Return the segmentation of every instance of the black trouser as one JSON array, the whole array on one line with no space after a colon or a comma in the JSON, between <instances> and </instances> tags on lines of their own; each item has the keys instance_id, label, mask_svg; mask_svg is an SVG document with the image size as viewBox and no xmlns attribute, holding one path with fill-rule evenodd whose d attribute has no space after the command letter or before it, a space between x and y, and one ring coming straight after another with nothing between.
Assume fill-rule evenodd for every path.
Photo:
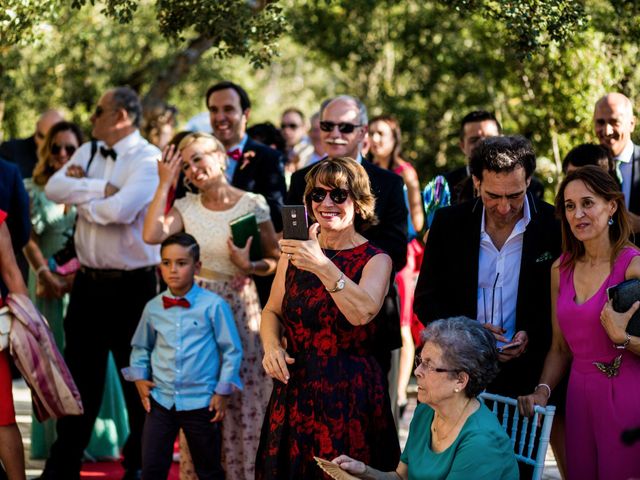
<instances>
[{"instance_id":1,"label":"black trouser","mask_svg":"<svg viewBox=\"0 0 640 480\"><path fill-rule=\"evenodd\" d=\"M209 422L215 414L206 408L184 411L176 411L175 407L168 410L151 398L151 411L146 416L143 437L143 466L142 479L147 480L166 480L172 461L173 446L179 429L183 429L193 461L195 471L199 480L224 480L225 476L221 464L221 439L220 422Z\"/></svg>"},{"instance_id":2,"label":"black trouser","mask_svg":"<svg viewBox=\"0 0 640 480\"><path fill-rule=\"evenodd\" d=\"M42 476L47 479L78 480L83 453L88 444L103 396L108 352L112 352L118 370L129 366L131 349L130 342L141 316L145 304L156 294L157 284L155 268L150 267L131 271L106 270L102 271L83 269L79 271L74 282L69 305L64 323L65 339L64 357L80 393L84 409L84 415L63 417L57 423L57 436ZM141 469L141 439L144 420L144 412L134 383L125 381L120 377L128 413L130 433L123 449L123 467L127 470Z\"/></svg>"}]
</instances>

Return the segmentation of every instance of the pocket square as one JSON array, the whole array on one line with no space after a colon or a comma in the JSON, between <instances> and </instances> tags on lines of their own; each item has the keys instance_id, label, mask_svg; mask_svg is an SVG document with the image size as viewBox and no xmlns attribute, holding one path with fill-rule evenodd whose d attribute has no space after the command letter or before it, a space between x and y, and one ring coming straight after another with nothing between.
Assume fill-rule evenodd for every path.
<instances>
[{"instance_id":1,"label":"pocket square","mask_svg":"<svg viewBox=\"0 0 640 480\"><path fill-rule=\"evenodd\" d=\"M549 260L553 260L554 257L553 256L550 252L547 251L538 257L535 261L537 263L541 263Z\"/></svg>"}]
</instances>

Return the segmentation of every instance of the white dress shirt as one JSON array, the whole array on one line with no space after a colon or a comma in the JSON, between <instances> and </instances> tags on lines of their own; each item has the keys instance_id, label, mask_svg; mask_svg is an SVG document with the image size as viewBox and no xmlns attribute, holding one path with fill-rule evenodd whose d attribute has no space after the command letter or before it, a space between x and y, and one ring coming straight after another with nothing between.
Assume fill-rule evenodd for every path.
<instances>
[{"instance_id":1,"label":"white dress shirt","mask_svg":"<svg viewBox=\"0 0 640 480\"><path fill-rule=\"evenodd\" d=\"M100 155L100 146L104 146L103 142L98 142L98 148L87 173L87 167L91 153L91 143L87 142L78 149L68 163L51 177L45 188L46 196L55 202L76 205L78 214L75 235L76 253L81 264L90 268L130 270L158 264L160 260L159 247L145 244L142 239L142 230L145 215L158 184L157 162L161 154L159 150L141 137L137 130L118 142L112 147L117 152L117 160ZM85 170L86 178L76 178L65 176L70 165L78 165ZM105 187L108 182L119 189L118 193L105 198Z\"/></svg>"},{"instance_id":2,"label":"white dress shirt","mask_svg":"<svg viewBox=\"0 0 640 480\"><path fill-rule=\"evenodd\" d=\"M619 156L615 157L614 159L617 171L619 171L621 178L618 179L621 180L622 191L624 195L626 207L629 208L629 203L631 191L633 167L632 162L634 147L633 142L629 141Z\"/></svg>"},{"instance_id":3,"label":"white dress shirt","mask_svg":"<svg viewBox=\"0 0 640 480\"><path fill-rule=\"evenodd\" d=\"M477 320L481 323L492 323L506 329L504 336L510 340L516 332L516 310L524 232L531 219L528 199L525 194L522 219L518 220L502 249L498 250L485 229L486 211L484 207L481 225L478 277L477 312ZM503 343L498 343L499 347Z\"/></svg>"}]
</instances>

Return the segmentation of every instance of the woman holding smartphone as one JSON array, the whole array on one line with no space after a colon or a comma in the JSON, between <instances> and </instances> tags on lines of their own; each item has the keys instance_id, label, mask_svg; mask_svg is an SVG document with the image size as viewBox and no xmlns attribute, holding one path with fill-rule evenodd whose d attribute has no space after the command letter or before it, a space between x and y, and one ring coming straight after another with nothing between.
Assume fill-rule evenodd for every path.
<instances>
[{"instance_id":1,"label":"woman holding smartphone","mask_svg":"<svg viewBox=\"0 0 640 480\"><path fill-rule=\"evenodd\" d=\"M316 223L309 227L309 240L284 239L279 242L282 250L270 296L262 315L261 336L265 351L263 363L266 373L276 380L262 431L256 466L256 479L325 479L313 456L331 459L343 452L366 461L377 468L389 470L397 466L400 454L384 373L372 354L373 340L378 325L372 321L379 311L388 288L392 265L389 256L369 243L359 232L378 222L374 212L375 199L371 191L368 176L363 167L350 158L328 158L317 163L307 175L304 197L307 210Z\"/></svg>"}]
</instances>

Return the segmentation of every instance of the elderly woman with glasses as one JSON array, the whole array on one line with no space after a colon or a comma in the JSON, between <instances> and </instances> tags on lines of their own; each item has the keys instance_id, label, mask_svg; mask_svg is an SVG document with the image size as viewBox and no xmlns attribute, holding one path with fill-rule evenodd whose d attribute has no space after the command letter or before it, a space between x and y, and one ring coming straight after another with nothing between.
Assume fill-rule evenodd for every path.
<instances>
[{"instance_id":1,"label":"elderly woman with glasses","mask_svg":"<svg viewBox=\"0 0 640 480\"><path fill-rule=\"evenodd\" d=\"M360 232L377 221L374 211L375 199L371 191L368 175L362 166L348 158L328 158L317 163L306 176L305 201L308 213L315 222L309 229L309 240L280 240L282 251L270 297L262 315L261 336L265 351L263 363L266 372L276 380L263 427L256 467L256 479L325 479L313 457L333 458L343 451L363 459L382 469L393 468L398 462L400 451L383 372L372 354L372 341L378 325L372 321L380 309L387 290L392 266L390 257L367 241Z\"/></svg>"},{"instance_id":2,"label":"elderly woman with glasses","mask_svg":"<svg viewBox=\"0 0 640 480\"><path fill-rule=\"evenodd\" d=\"M472 479L479 480L511 480L519 478L518 467L510 441L494 414L475 398L496 375L498 370L498 354L493 336L477 322L464 317L456 317L433 322L423 333L424 344L421 354L417 356L415 373L418 384L418 399L421 403L417 406L410 427L409 437L397 468L391 472L380 471L342 454L332 461L344 470L363 479L462 480Z\"/></svg>"}]
</instances>

